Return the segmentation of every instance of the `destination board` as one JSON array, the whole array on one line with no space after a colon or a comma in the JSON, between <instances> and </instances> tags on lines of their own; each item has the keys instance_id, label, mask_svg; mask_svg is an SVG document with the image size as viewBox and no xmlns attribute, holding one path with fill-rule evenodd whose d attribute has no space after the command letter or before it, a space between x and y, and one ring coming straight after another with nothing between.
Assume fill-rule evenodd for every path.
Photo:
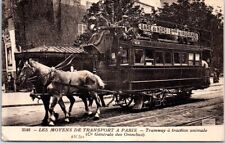
<instances>
[{"instance_id":1,"label":"destination board","mask_svg":"<svg viewBox=\"0 0 225 143\"><path fill-rule=\"evenodd\" d=\"M142 30L146 32L150 32L164 34L178 36L182 37L186 37L190 38L194 41L198 41L198 34L194 32L186 31L178 29L169 28L161 26L153 25L146 24L140 23L138 26L140 30Z\"/></svg>"}]
</instances>

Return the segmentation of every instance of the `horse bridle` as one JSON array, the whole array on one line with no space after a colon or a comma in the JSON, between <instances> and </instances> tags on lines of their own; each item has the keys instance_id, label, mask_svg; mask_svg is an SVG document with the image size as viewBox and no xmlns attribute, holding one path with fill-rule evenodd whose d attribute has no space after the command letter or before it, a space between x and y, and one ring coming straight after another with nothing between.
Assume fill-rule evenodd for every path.
<instances>
[{"instance_id":1,"label":"horse bridle","mask_svg":"<svg viewBox=\"0 0 225 143\"><path fill-rule=\"evenodd\" d=\"M41 75L35 75L35 71L33 67L28 64L28 66L27 67L31 69L33 73L34 76L30 77L26 78L28 77L25 77L26 80L25 81L31 82L39 79L44 78L48 76L49 76L45 85L43 86L49 85L47 84L51 84L50 83L53 79L53 77L51 77L52 73L56 71L55 70L54 68L51 68L49 72L47 74ZM20 70L22 71L25 67L24 67ZM23 76L25 76L24 74Z\"/></svg>"}]
</instances>

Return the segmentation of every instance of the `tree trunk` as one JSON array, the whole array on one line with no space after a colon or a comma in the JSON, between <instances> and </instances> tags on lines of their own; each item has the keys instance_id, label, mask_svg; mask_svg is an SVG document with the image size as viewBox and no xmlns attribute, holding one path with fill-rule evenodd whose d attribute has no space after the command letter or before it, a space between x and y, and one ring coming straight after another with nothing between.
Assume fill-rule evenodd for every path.
<instances>
[{"instance_id":1,"label":"tree trunk","mask_svg":"<svg viewBox=\"0 0 225 143\"><path fill-rule=\"evenodd\" d=\"M53 0L53 5L54 19L54 23L56 26L58 31L59 30L60 32L61 28L61 0Z\"/></svg>"}]
</instances>

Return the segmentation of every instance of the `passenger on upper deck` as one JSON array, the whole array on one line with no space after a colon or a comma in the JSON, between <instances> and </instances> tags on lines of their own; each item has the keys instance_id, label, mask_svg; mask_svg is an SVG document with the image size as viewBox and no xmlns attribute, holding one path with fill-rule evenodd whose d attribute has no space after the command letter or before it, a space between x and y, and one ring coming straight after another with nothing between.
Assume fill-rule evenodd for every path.
<instances>
[{"instance_id":1,"label":"passenger on upper deck","mask_svg":"<svg viewBox=\"0 0 225 143\"><path fill-rule=\"evenodd\" d=\"M124 39L128 39L128 33L127 35L128 30L131 26L128 20L128 16L127 15L123 15L122 17L122 21L121 19L120 21L116 22L116 26L120 26L123 27L123 31L121 31L122 33L122 38Z\"/></svg>"},{"instance_id":2,"label":"passenger on upper deck","mask_svg":"<svg viewBox=\"0 0 225 143\"><path fill-rule=\"evenodd\" d=\"M98 22L97 25L98 23L97 27L106 26L104 27L109 27L111 25L109 21L103 16L101 11L99 11L96 15L98 19L97 18Z\"/></svg>"}]
</instances>

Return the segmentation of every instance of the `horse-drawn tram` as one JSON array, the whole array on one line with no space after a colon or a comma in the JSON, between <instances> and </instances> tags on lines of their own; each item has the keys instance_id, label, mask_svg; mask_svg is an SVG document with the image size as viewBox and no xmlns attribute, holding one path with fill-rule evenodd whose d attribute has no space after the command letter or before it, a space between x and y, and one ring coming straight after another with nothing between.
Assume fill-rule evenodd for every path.
<instances>
[{"instance_id":1,"label":"horse-drawn tram","mask_svg":"<svg viewBox=\"0 0 225 143\"><path fill-rule=\"evenodd\" d=\"M90 89L85 86L83 86L86 81L82 82L84 84L74 85L76 82L72 79L64 81L59 77L55 79L61 79L54 83L54 76L50 78L53 73L54 75L54 70L38 76L43 78L49 77L49 81L41 84L44 88L40 88L38 96L44 100L46 89L50 85L54 89L53 87L59 87L57 84L64 86L63 88L64 94L70 93L70 91L74 88L80 89L77 91L86 91L83 93L97 92L100 97L107 95L113 95L110 104L113 100L122 107L127 107L132 106L133 109L141 109L145 107L160 106L167 105L172 96L176 100L185 100L191 96L192 90L199 89L203 89L209 87L209 76L210 76L208 63L210 65L211 54L210 41L201 37L210 37L208 32L204 31L193 30L184 26L184 27L171 26L167 27L154 24L149 24L140 22L135 26L126 27L117 25L113 25L106 27L102 26L95 32L87 43L83 44L78 48L83 50L83 52L70 54L70 56L66 56L64 61L59 64L55 63L47 66L56 66L56 68L62 67L71 66L78 70L88 70L99 76L105 82L105 89ZM24 56L25 53L21 53L16 56L19 59L24 59L32 58L31 54ZM49 102L44 103L47 112ZM71 109L74 102L73 99L69 98L71 102ZM86 100L83 98L87 110L88 110ZM39 61L47 60L42 57ZM79 60L79 55L81 55L82 60ZM54 88L57 90L62 89L61 88ZM103 99L101 104L104 104ZM31 66L35 65L33 62ZM46 120L47 116L43 119ZM69 75L67 72L65 75ZM57 91L59 93L62 91Z\"/></svg>"},{"instance_id":2,"label":"horse-drawn tram","mask_svg":"<svg viewBox=\"0 0 225 143\"><path fill-rule=\"evenodd\" d=\"M134 109L141 109L146 102L151 107L154 105L165 105L167 101L165 97L173 95L179 95L179 97L190 97L192 90L206 88L210 85L209 78L209 68L207 62L210 62L211 49L204 40L198 37L206 31L196 32L190 32L190 30L183 30L154 25L148 25L141 22L136 28L134 27L130 28L131 33L127 32L129 38L112 34L110 31L104 30L95 35L93 35L89 43L83 45L83 49L95 57L93 67L97 74L103 79L106 84L106 89L116 91L117 96L116 100L122 107L126 107L130 105L134 99L135 104ZM112 30L122 31L119 26ZM200 39L203 45L199 45L199 39Z\"/></svg>"}]
</instances>

